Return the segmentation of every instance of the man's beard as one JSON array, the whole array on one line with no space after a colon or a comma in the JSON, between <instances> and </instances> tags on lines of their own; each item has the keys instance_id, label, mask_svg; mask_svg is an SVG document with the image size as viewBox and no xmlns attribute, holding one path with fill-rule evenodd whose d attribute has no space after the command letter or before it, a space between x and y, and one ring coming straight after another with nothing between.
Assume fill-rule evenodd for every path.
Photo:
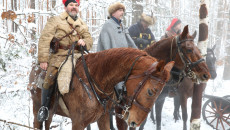
<instances>
[{"instance_id":1,"label":"man's beard","mask_svg":"<svg viewBox=\"0 0 230 130\"><path fill-rule=\"evenodd\" d=\"M75 21L76 21L78 17L77 14L78 13L72 13L70 10L68 13L71 18Z\"/></svg>"}]
</instances>

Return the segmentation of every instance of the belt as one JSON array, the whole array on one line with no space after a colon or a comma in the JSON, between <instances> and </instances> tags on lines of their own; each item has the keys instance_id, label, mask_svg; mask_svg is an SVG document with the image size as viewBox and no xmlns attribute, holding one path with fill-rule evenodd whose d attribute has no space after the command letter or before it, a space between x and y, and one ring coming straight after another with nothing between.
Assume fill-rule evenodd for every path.
<instances>
[{"instance_id":1,"label":"belt","mask_svg":"<svg viewBox=\"0 0 230 130\"><path fill-rule=\"evenodd\" d=\"M65 46L59 45L59 49L63 49L66 50L70 49L72 45L69 45ZM80 46L76 46L75 45L74 50L80 50L79 47Z\"/></svg>"}]
</instances>

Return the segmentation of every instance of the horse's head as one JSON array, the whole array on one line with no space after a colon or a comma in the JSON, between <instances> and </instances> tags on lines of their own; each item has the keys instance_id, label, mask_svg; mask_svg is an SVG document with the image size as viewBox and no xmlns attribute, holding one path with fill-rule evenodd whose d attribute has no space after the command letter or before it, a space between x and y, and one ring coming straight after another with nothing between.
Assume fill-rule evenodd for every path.
<instances>
[{"instance_id":1,"label":"horse's head","mask_svg":"<svg viewBox=\"0 0 230 130\"><path fill-rule=\"evenodd\" d=\"M123 114L124 119L130 127L136 127L138 126L144 121L153 105L155 101L161 92L166 82L169 80L170 76L170 72L174 64L174 61L170 62L166 65L164 65L164 63L155 61L152 65L144 66L147 63L142 63L145 61L140 62L134 66L137 68L134 68L126 83L127 92L126 105L125 105L126 110L123 110L122 114Z\"/></svg>"},{"instance_id":2,"label":"horse's head","mask_svg":"<svg viewBox=\"0 0 230 130\"><path fill-rule=\"evenodd\" d=\"M207 82L210 77L210 73L209 73L207 65L204 61L203 57L202 57L200 52L198 48L194 43L194 39L196 36L196 31L192 36L190 35L189 34L188 26L189 25L185 26L182 33L176 37L173 38L177 39L173 41L176 42L177 49L176 51L178 52L174 60L177 61L177 65L179 66L174 66L177 68L184 71L187 77L188 77L194 82L200 83L201 82Z\"/></svg>"},{"instance_id":3,"label":"horse's head","mask_svg":"<svg viewBox=\"0 0 230 130\"><path fill-rule=\"evenodd\" d=\"M206 62L208 66L210 74L211 74L211 79L215 79L217 75L216 70L215 64L216 60L215 53L214 55L214 50L216 46L215 44L212 48L209 48L207 49Z\"/></svg>"}]
</instances>

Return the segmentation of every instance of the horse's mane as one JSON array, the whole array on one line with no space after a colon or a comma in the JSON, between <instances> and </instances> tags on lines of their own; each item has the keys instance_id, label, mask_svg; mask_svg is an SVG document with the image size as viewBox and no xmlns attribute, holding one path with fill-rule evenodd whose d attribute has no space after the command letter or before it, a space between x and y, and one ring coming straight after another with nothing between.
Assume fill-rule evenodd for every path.
<instances>
[{"instance_id":1,"label":"horse's mane","mask_svg":"<svg viewBox=\"0 0 230 130\"><path fill-rule=\"evenodd\" d=\"M143 51L137 50L139 49L127 48L112 48L114 49L110 49L95 53L88 54L86 57L87 62L90 64L94 64L94 66L101 66L108 67L108 65L121 64L123 63L130 64L128 63L132 64L136 57L143 55L147 55L147 53Z\"/></svg>"},{"instance_id":2,"label":"horse's mane","mask_svg":"<svg viewBox=\"0 0 230 130\"><path fill-rule=\"evenodd\" d=\"M166 53L164 52L168 50L161 51L159 51L163 49L161 48L167 48L164 46L169 46L168 42L169 43L171 43L173 37L169 37L164 39L163 39L155 43L144 49L144 51L148 53L150 56L157 57L162 57L159 55L163 55L160 53Z\"/></svg>"},{"instance_id":3,"label":"horse's mane","mask_svg":"<svg viewBox=\"0 0 230 130\"><path fill-rule=\"evenodd\" d=\"M115 48L107 50L106 50L99 52L86 55L86 61L92 75L97 75L97 78L101 80L100 81L104 80L103 81L110 79L111 79L112 76L117 75L121 76L125 74L127 74L127 72L122 72L125 70L129 69L134 61L138 56L143 56L147 55L147 53L143 51L137 49L129 48ZM106 77L106 79L102 79L102 77ZM155 59L155 58L149 56L150 58Z\"/></svg>"}]
</instances>

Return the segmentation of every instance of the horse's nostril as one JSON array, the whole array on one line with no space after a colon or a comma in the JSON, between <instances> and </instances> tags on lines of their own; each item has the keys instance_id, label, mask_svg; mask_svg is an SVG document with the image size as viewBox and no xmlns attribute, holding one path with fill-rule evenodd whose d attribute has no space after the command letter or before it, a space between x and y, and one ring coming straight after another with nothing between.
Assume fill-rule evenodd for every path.
<instances>
[{"instance_id":1,"label":"horse's nostril","mask_svg":"<svg viewBox=\"0 0 230 130\"><path fill-rule=\"evenodd\" d=\"M136 123L135 122L131 122L130 127L136 127Z\"/></svg>"}]
</instances>

